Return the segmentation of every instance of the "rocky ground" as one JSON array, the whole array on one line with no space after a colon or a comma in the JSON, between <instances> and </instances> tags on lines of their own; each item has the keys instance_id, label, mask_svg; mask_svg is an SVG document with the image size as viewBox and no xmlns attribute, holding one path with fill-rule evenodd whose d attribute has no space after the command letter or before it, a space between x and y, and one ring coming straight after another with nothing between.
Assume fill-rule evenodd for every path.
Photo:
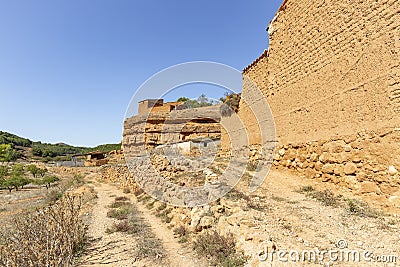
<instances>
[{"instance_id":1,"label":"rocky ground","mask_svg":"<svg viewBox=\"0 0 400 267\"><path fill-rule=\"evenodd\" d=\"M363 196L353 194L351 190L316 179L303 178L290 171L273 169L259 189L251 193L247 191L248 179L253 172L248 171L234 190L221 199L206 206L193 208L183 208L171 207L155 200L140 191L124 165L116 167L110 166L105 167L100 171L104 180L117 184L122 188L130 188L134 194L130 194L133 201L144 204L147 210L159 217L171 232L182 227L188 230L184 237L185 244L190 247L203 233L215 229L222 235L233 234L236 240L236 248L248 257L247 266L298 266L338 266L395 266L394 261L398 261L394 256L400 255L399 221L397 214L385 211L379 206L369 204L363 200ZM317 256L317 260L308 260L307 255L312 252ZM278 252L284 253L284 251L291 252L290 258L288 254L281 254L283 259L278 259ZM354 260L351 253L355 253L356 257ZM301 260L305 252L305 261ZM213 168L213 173L219 172ZM179 177L185 177L181 172ZM183 239L178 234L177 238Z\"/></svg>"}]
</instances>

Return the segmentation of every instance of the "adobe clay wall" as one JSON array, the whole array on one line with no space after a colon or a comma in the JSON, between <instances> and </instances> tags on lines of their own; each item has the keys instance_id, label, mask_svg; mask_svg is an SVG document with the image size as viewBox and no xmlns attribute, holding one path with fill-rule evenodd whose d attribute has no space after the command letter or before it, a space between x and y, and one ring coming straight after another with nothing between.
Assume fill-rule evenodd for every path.
<instances>
[{"instance_id":1,"label":"adobe clay wall","mask_svg":"<svg viewBox=\"0 0 400 267\"><path fill-rule=\"evenodd\" d=\"M275 118L278 138L282 142L302 142L321 139L327 139L336 134L345 135L355 133L364 129L375 130L385 127L400 127L400 66L399 62L400 44L400 2L396 0L369 0L353 3L345 0L331 1L324 0L308 1L287 0L282 5L268 28L270 43L268 51L244 70L243 74L257 84L267 98ZM242 94L246 94L245 87Z\"/></svg>"},{"instance_id":2,"label":"adobe clay wall","mask_svg":"<svg viewBox=\"0 0 400 267\"><path fill-rule=\"evenodd\" d=\"M400 78L400 2L396 0L367 0L361 1L333 0L285 0L267 28L270 42L267 50L251 64L243 70L243 88L239 114L248 129L250 144L260 144L260 134L257 130L257 120L249 108L262 98L267 99L275 121L277 146L274 163L276 167L293 169L310 178L316 178L346 185L357 192L370 194L391 199L400 203L400 174ZM223 132L223 148L228 147L227 135ZM254 93L254 85L262 91L261 96Z\"/></svg>"}]
</instances>

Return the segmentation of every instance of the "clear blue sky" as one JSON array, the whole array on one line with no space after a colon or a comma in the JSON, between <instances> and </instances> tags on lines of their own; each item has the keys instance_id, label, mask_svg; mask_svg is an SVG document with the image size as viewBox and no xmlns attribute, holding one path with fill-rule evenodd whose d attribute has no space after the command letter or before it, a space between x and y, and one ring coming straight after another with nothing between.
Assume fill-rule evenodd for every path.
<instances>
[{"instance_id":1,"label":"clear blue sky","mask_svg":"<svg viewBox=\"0 0 400 267\"><path fill-rule=\"evenodd\" d=\"M213 61L222 63L241 70L259 56L268 44L265 28L283 0L255 0L249 1L227 0L203 0L199 1L177 0L84 0L25 0L0 1L0 129L34 140L53 143L60 142L83 146L94 146L98 144L121 141L123 120L127 106L136 89L153 74L169 66L189 61Z\"/></svg>"}]
</instances>

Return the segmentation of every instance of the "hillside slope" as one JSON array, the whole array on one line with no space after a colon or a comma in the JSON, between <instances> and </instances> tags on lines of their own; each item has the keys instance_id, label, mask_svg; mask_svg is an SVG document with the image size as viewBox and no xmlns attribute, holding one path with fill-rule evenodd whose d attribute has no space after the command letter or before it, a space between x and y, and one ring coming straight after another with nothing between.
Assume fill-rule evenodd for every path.
<instances>
[{"instance_id":1,"label":"hillside slope","mask_svg":"<svg viewBox=\"0 0 400 267\"><path fill-rule=\"evenodd\" d=\"M8 133L9 132L0 131L0 144L10 144L13 148L19 152L20 158L24 159L33 158L51 160L58 159L61 157L65 157L72 154L76 154L85 153L93 151L101 151L107 153L113 150L118 150L121 148L121 144L105 144L99 145L95 147L77 147L62 143L53 144L47 143L43 143L39 141L35 142L29 139L20 137L14 134Z\"/></svg>"}]
</instances>

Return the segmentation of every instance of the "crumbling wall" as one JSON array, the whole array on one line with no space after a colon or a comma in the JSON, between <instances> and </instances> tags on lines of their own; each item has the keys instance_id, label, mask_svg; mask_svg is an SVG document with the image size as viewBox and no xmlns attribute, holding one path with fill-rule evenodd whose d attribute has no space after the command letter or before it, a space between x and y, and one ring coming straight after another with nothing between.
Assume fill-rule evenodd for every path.
<instances>
[{"instance_id":1,"label":"crumbling wall","mask_svg":"<svg viewBox=\"0 0 400 267\"><path fill-rule=\"evenodd\" d=\"M399 16L400 2L396 0L369 0L353 3L344 0L334 1L319 0L315 1L301 1L287 0L281 7L268 29L270 40L269 50L244 70L243 74L257 84L270 104L275 118L278 138L283 143L296 143L329 138L335 134L344 135L352 134L364 129L375 130L385 127L398 127L400 123L400 84L399 43L400 21ZM242 94L246 94L245 86Z\"/></svg>"},{"instance_id":2,"label":"crumbling wall","mask_svg":"<svg viewBox=\"0 0 400 267\"><path fill-rule=\"evenodd\" d=\"M285 0L267 29L270 41L269 49L243 70L243 87L242 98L254 99L250 86L257 85L271 107L275 122L278 146L274 164L278 167L290 168L307 176L345 185L358 192L400 197L400 192L395 193L399 185L399 175L393 172L400 169L399 129L400 125L400 2L396 0L369 0L354 2L343 0L334 1L322 0L309 1ZM239 115L250 129L256 121L246 103L242 101L239 110ZM249 138L250 144L259 144L259 133L253 130ZM222 142L225 148L227 142Z\"/></svg>"}]
</instances>

